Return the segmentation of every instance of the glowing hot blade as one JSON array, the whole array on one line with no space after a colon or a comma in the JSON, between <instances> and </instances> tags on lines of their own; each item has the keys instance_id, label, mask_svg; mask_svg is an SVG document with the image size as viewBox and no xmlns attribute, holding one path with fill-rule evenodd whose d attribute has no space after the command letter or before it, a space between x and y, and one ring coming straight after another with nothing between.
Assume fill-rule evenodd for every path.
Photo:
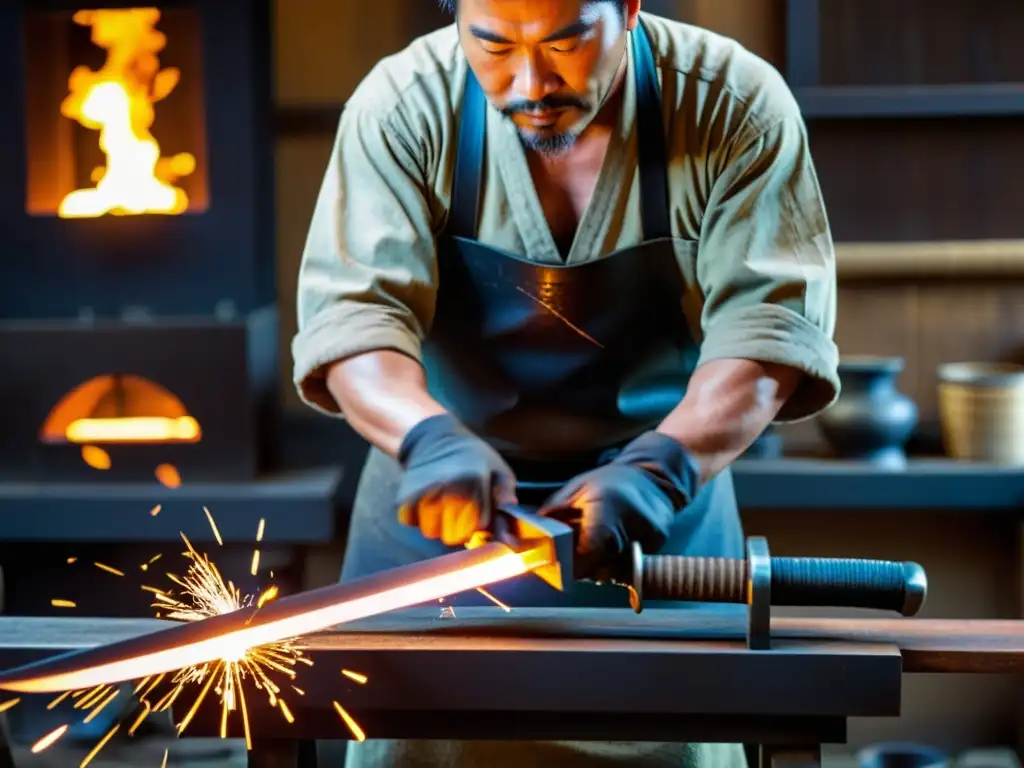
<instances>
[{"instance_id":1,"label":"glowing hot blade","mask_svg":"<svg viewBox=\"0 0 1024 768\"><path fill-rule=\"evenodd\" d=\"M240 658L248 649L323 630L336 625L427 602L516 577L552 563L554 549L544 544L520 553L498 542L341 584L333 585L273 601L258 610L244 609L185 624L116 643L54 657L0 673L0 690L30 693L61 692L138 679L219 660Z\"/></svg>"}]
</instances>

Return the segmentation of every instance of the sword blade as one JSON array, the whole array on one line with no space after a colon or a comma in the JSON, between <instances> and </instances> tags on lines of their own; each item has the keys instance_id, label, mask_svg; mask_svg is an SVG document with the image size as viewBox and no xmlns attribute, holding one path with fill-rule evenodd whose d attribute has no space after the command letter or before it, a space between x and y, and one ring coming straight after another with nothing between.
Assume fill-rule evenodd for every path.
<instances>
[{"instance_id":1,"label":"sword blade","mask_svg":"<svg viewBox=\"0 0 1024 768\"><path fill-rule=\"evenodd\" d=\"M238 660L248 649L279 642L355 620L427 602L512 578L552 563L554 549L546 542L520 552L496 541L475 549L462 551L348 582L303 592L268 603L261 608L246 608L194 622L186 623L119 642L56 656L0 673L0 690L28 693L62 692L127 681L221 660Z\"/></svg>"}]
</instances>

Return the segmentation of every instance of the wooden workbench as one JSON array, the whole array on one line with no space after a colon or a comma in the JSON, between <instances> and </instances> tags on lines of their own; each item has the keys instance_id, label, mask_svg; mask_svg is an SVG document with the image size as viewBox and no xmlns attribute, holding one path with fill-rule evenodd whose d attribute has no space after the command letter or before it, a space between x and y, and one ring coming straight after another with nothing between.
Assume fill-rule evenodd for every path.
<instances>
[{"instance_id":1,"label":"wooden workbench","mask_svg":"<svg viewBox=\"0 0 1024 768\"><path fill-rule=\"evenodd\" d=\"M295 682L305 694L286 697L296 721L289 723L258 694L248 696L250 721L257 738L250 765L299 765L300 743L316 739L348 739L351 733L332 710L335 700L356 718L370 738L549 739L736 741L768 745L770 749L800 747L806 762L813 762L819 744L845 742L847 717L899 715L902 672L959 673L1024 673L1024 623L1012 621L942 621L930 620L774 618L772 651L748 652L743 641L744 615L734 610L646 611L638 616L626 610L461 609L455 619L441 619L437 607L381 616L308 638L308 653L315 666L301 669ZM160 628L164 623L150 620L24 619L0 617L0 666L7 667L66 650L108 643ZM186 735L209 736L220 732L219 706L211 699L190 725ZM368 676L367 685L360 685L339 674L343 667ZM241 736L240 722L234 717L228 735Z\"/></svg>"}]
</instances>

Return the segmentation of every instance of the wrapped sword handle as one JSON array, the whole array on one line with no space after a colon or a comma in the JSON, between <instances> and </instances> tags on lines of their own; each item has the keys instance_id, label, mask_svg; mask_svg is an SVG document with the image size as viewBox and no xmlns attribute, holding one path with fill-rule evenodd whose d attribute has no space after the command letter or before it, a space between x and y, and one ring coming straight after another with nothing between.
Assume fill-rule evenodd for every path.
<instances>
[{"instance_id":1,"label":"wrapped sword handle","mask_svg":"<svg viewBox=\"0 0 1024 768\"><path fill-rule=\"evenodd\" d=\"M923 605L927 589L927 579L923 568L917 563L858 559L770 557L770 604L783 606L852 607L895 611L905 616L917 615ZM661 555L644 555L637 545L633 547L630 587L634 610L639 610L644 600L744 603L751 601L750 565L747 559Z\"/></svg>"}]
</instances>

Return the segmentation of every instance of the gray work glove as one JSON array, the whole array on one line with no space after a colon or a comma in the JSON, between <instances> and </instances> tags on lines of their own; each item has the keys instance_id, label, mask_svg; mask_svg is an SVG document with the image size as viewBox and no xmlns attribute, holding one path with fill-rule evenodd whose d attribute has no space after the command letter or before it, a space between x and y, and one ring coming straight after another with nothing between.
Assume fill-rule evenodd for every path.
<instances>
[{"instance_id":1,"label":"gray work glove","mask_svg":"<svg viewBox=\"0 0 1024 768\"><path fill-rule=\"evenodd\" d=\"M699 469L687 450L677 440L652 430L643 434L624 447L610 463L579 475L548 499L540 511L574 524L579 533L574 560L574 574L577 579L608 580L617 569L631 542L639 542L645 553L655 553L665 544L675 517L690 503L698 488Z\"/></svg>"},{"instance_id":2,"label":"gray work glove","mask_svg":"<svg viewBox=\"0 0 1024 768\"><path fill-rule=\"evenodd\" d=\"M403 440L397 458L404 472L398 489L398 515L403 524L417 526L425 537L440 540L447 546L464 546L476 531L490 529L494 507L516 503L516 481L512 470L501 456L489 445L471 432L449 413L426 418L410 430Z\"/></svg>"}]
</instances>

